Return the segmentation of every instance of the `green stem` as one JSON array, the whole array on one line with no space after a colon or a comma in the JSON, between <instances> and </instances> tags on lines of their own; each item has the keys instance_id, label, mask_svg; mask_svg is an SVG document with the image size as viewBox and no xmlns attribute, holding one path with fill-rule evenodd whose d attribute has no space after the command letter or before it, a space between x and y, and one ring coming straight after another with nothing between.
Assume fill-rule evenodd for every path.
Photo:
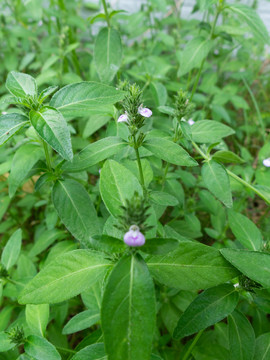
<instances>
[{"instance_id":1,"label":"green stem","mask_svg":"<svg viewBox=\"0 0 270 360\"><path fill-rule=\"evenodd\" d=\"M184 356L182 360L187 360L193 349L196 344L201 336L204 330L204 329L200 331L199 331L195 337L194 338L192 342Z\"/></svg>"},{"instance_id":2,"label":"green stem","mask_svg":"<svg viewBox=\"0 0 270 360\"><path fill-rule=\"evenodd\" d=\"M75 351L70 349L59 347L57 346L56 348L61 351L63 352L75 354L77 352Z\"/></svg>"},{"instance_id":3,"label":"green stem","mask_svg":"<svg viewBox=\"0 0 270 360\"><path fill-rule=\"evenodd\" d=\"M139 153L138 149L135 135L133 135L134 144L134 148L136 155L137 161L140 177L140 182L143 188L144 194L145 196L147 193L147 191L145 185L143 172L141 162Z\"/></svg>"},{"instance_id":4,"label":"green stem","mask_svg":"<svg viewBox=\"0 0 270 360\"><path fill-rule=\"evenodd\" d=\"M227 173L236 180L246 187L250 189L260 197L268 204L270 204L269 198L268 200L260 191L250 184L232 172L230 170L226 169Z\"/></svg>"},{"instance_id":5,"label":"green stem","mask_svg":"<svg viewBox=\"0 0 270 360\"><path fill-rule=\"evenodd\" d=\"M164 168L164 173L162 181L162 192L164 189L166 178L168 171L169 167L169 163L167 163L165 169Z\"/></svg>"},{"instance_id":6,"label":"green stem","mask_svg":"<svg viewBox=\"0 0 270 360\"><path fill-rule=\"evenodd\" d=\"M251 89L248 84L244 77L242 77L242 80L249 93L253 103L256 110L256 111L260 126L261 126L263 134L263 138L265 142L266 139L265 128L261 114L258 104Z\"/></svg>"},{"instance_id":7,"label":"green stem","mask_svg":"<svg viewBox=\"0 0 270 360\"><path fill-rule=\"evenodd\" d=\"M43 140L43 144L46 160L47 166L50 172L51 171L52 171L51 159L50 156L48 146L46 142L44 141Z\"/></svg>"},{"instance_id":8,"label":"green stem","mask_svg":"<svg viewBox=\"0 0 270 360\"><path fill-rule=\"evenodd\" d=\"M270 203L269 199L266 198L263 193L247 182L243 179L238 176L234 173L227 169L226 168L227 173L236 180L243 185L251 190L264 200L267 204L270 204ZM192 143L194 147L206 161L209 161L210 159L199 147L193 140Z\"/></svg>"},{"instance_id":9,"label":"green stem","mask_svg":"<svg viewBox=\"0 0 270 360\"><path fill-rule=\"evenodd\" d=\"M110 26L110 19L107 7L106 1L104 0L102 0L102 2L106 18L106 21L109 28Z\"/></svg>"},{"instance_id":10,"label":"green stem","mask_svg":"<svg viewBox=\"0 0 270 360\"><path fill-rule=\"evenodd\" d=\"M197 89L198 84L200 79L204 64L206 60L206 58L204 58L202 62L199 70L197 74L195 82L193 86L191 95L189 100L192 101L194 95ZM214 35L214 33L218 17L220 13L222 8L221 5L223 4L220 4L217 8L217 9L213 23L210 35L209 36L209 41L211 41L213 39Z\"/></svg>"}]
</instances>

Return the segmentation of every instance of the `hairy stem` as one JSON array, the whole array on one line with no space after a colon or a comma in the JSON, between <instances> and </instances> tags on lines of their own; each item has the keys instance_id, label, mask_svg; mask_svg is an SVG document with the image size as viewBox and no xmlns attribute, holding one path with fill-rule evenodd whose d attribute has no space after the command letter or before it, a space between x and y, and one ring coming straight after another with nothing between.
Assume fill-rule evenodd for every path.
<instances>
[{"instance_id":1,"label":"hairy stem","mask_svg":"<svg viewBox=\"0 0 270 360\"><path fill-rule=\"evenodd\" d=\"M49 170L49 171L53 171L52 170L51 160L48 147L47 143L43 140L43 144L46 160L47 166Z\"/></svg>"}]
</instances>

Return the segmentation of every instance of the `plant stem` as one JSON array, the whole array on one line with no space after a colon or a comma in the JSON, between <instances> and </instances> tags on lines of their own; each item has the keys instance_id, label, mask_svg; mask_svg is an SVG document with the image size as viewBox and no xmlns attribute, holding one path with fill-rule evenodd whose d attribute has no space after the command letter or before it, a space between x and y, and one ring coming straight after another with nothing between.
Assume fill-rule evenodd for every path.
<instances>
[{"instance_id":1,"label":"plant stem","mask_svg":"<svg viewBox=\"0 0 270 360\"><path fill-rule=\"evenodd\" d=\"M254 95L245 78L243 77L242 76L242 80L249 93L253 103L256 110L257 115L259 123L262 129L263 135L264 142L266 139L265 128L261 114L258 104Z\"/></svg>"},{"instance_id":2,"label":"plant stem","mask_svg":"<svg viewBox=\"0 0 270 360\"><path fill-rule=\"evenodd\" d=\"M49 171L53 171L52 170L51 160L48 147L47 143L43 140L43 144L46 160L47 166L49 170Z\"/></svg>"},{"instance_id":3,"label":"plant stem","mask_svg":"<svg viewBox=\"0 0 270 360\"><path fill-rule=\"evenodd\" d=\"M75 354L77 352L75 351L70 349L59 347L57 346L56 348L61 351L63 352Z\"/></svg>"},{"instance_id":4,"label":"plant stem","mask_svg":"<svg viewBox=\"0 0 270 360\"><path fill-rule=\"evenodd\" d=\"M109 28L110 26L110 19L107 7L106 1L104 0L102 0L102 2L106 18L106 21Z\"/></svg>"},{"instance_id":5,"label":"plant stem","mask_svg":"<svg viewBox=\"0 0 270 360\"><path fill-rule=\"evenodd\" d=\"M162 192L164 189L166 178L168 172L169 166L169 164L168 161L164 170L164 173L162 181Z\"/></svg>"},{"instance_id":6,"label":"plant stem","mask_svg":"<svg viewBox=\"0 0 270 360\"><path fill-rule=\"evenodd\" d=\"M234 173L227 169L225 169L229 176L233 177L236 180L246 187L250 189L260 197L268 204L270 204L270 200L261 192L252 185L247 182L243 179L238 176ZM209 161L210 159L199 147L193 140L192 143L194 147L200 154L205 160Z\"/></svg>"},{"instance_id":7,"label":"plant stem","mask_svg":"<svg viewBox=\"0 0 270 360\"><path fill-rule=\"evenodd\" d=\"M145 185L143 172L141 162L139 153L138 149L135 135L133 135L134 144L134 148L136 155L137 161L140 177L140 182L143 188L144 195L146 196L147 192Z\"/></svg>"},{"instance_id":8,"label":"plant stem","mask_svg":"<svg viewBox=\"0 0 270 360\"><path fill-rule=\"evenodd\" d=\"M260 197L268 204L270 204L270 200L265 197L260 191L250 184L243 179L238 176L232 172L230 170L226 169L227 173L236 180L246 187L250 189Z\"/></svg>"},{"instance_id":9,"label":"plant stem","mask_svg":"<svg viewBox=\"0 0 270 360\"><path fill-rule=\"evenodd\" d=\"M197 74L195 82L193 86L191 95L189 100L192 101L194 95L197 89L198 84L200 79L204 64L206 60L206 58L204 58L202 62L199 70ZM217 8L217 9L213 23L210 35L209 36L209 41L211 41L213 39L214 35L214 31L216 26L217 20L222 8L220 4Z\"/></svg>"},{"instance_id":10,"label":"plant stem","mask_svg":"<svg viewBox=\"0 0 270 360\"><path fill-rule=\"evenodd\" d=\"M201 336L204 330L204 329L200 331L199 331L195 337L194 338L192 342L184 356L182 360L187 360L193 349L196 344Z\"/></svg>"}]
</instances>

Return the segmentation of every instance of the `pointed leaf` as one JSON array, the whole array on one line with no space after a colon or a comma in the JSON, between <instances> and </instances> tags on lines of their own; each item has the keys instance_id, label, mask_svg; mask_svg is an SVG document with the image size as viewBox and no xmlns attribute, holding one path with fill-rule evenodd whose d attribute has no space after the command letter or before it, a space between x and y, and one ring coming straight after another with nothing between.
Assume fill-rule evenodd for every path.
<instances>
[{"instance_id":1,"label":"pointed leaf","mask_svg":"<svg viewBox=\"0 0 270 360\"><path fill-rule=\"evenodd\" d=\"M37 161L43 156L43 150L38 146L30 143L22 146L19 149L15 154L12 162L10 175L8 179L9 185L9 197L13 197L17 189L21 184Z\"/></svg>"},{"instance_id":2,"label":"pointed leaf","mask_svg":"<svg viewBox=\"0 0 270 360\"><path fill-rule=\"evenodd\" d=\"M147 264L150 272L155 279L165 285L179 289L192 290L203 289L221 284L233 278L239 274L228 262L223 260L219 253L219 251L214 248L195 242L183 242L185 241L179 243L178 249L163 256L158 255L150 256L146 259Z\"/></svg>"},{"instance_id":3,"label":"pointed leaf","mask_svg":"<svg viewBox=\"0 0 270 360\"><path fill-rule=\"evenodd\" d=\"M89 328L98 322L100 318L100 312L95 310L87 310L77 314L69 320L67 324L64 326L63 330L63 334L70 334Z\"/></svg>"},{"instance_id":4,"label":"pointed leaf","mask_svg":"<svg viewBox=\"0 0 270 360\"><path fill-rule=\"evenodd\" d=\"M74 157L73 161L63 164L65 165L61 168L67 172L77 172L81 171L86 170L90 167L112 156L122 149L128 145L128 144L118 137L107 137L97 141L85 147L79 154Z\"/></svg>"},{"instance_id":5,"label":"pointed leaf","mask_svg":"<svg viewBox=\"0 0 270 360\"><path fill-rule=\"evenodd\" d=\"M151 352L153 336L154 335L156 314L155 307L155 295L153 282L149 273L146 265L140 256L128 255L119 261L111 273L106 286L103 298L101 313L102 327L104 335L106 352L111 360L127 359L132 360L149 360Z\"/></svg>"},{"instance_id":6,"label":"pointed leaf","mask_svg":"<svg viewBox=\"0 0 270 360\"><path fill-rule=\"evenodd\" d=\"M107 261L100 253L84 249L80 250L75 250L58 256L54 261L50 263L27 284L20 295L19 300L20 303L25 304L31 303L32 304L57 303L66 300L79 294L103 278L106 272L111 267L111 263L108 259Z\"/></svg>"},{"instance_id":7,"label":"pointed leaf","mask_svg":"<svg viewBox=\"0 0 270 360\"><path fill-rule=\"evenodd\" d=\"M257 39L265 43L269 43L269 36L268 31L265 25L260 17L254 9L253 9L249 6L242 4L232 4L227 8L238 15L241 20L245 21Z\"/></svg>"},{"instance_id":8,"label":"pointed leaf","mask_svg":"<svg viewBox=\"0 0 270 360\"><path fill-rule=\"evenodd\" d=\"M228 331L229 335L229 359L232 360L236 359L239 360L252 360L253 358L255 347L255 336L254 331L250 323L244 315L240 311L235 310L228 318L228 323L229 327Z\"/></svg>"},{"instance_id":9,"label":"pointed leaf","mask_svg":"<svg viewBox=\"0 0 270 360\"><path fill-rule=\"evenodd\" d=\"M43 304L35 305L27 304L26 307L25 312L26 322L33 334L41 336L44 336L47 324L48 324L49 318L49 305L47 304Z\"/></svg>"},{"instance_id":10,"label":"pointed leaf","mask_svg":"<svg viewBox=\"0 0 270 360\"><path fill-rule=\"evenodd\" d=\"M107 160L103 167L101 171L100 178L100 192L103 200L107 208L112 215L116 217L120 214L122 214L121 206L126 204L126 199L131 199L131 198L136 190L142 196L142 188L139 182L135 176L127 169L124 166L113 160Z\"/></svg>"},{"instance_id":11,"label":"pointed leaf","mask_svg":"<svg viewBox=\"0 0 270 360\"><path fill-rule=\"evenodd\" d=\"M214 161L208 161L203 165L202 170L202 177L205 185L211 193L212 192L226 207L232 207L232 196L230 187L230 183L228 175L224 167L220 164Z\"/></svg>"},{"instance_id":12,"label":"pointed leaf","mask_svg":"<svg viewBox=\"0 0 270 360\"><path fill-rule=\"evenodd\" d=\"M48 341L44 338L35 335L31 335L29 336L28 336L24 345L24 349L27 354L37 360L61 360L61 356L60 355L54 346Z\"/></svg>"},{"instance_id":13,"label":"pointed leaf","mask_svg":"<svg viewBox=\"0 0 270 360\"><path fill-rule=\"evenodd\" d=\"M118 31L110 27L105 28L101 29L96 39L94 50L94 57L95 63L99 77L102 82L111 82L113 79L121 64L122 56L122 48L121 39Z\"/></svg>"},{"instance_id":14,"label":"pointed leaf","mask_svg":"<svg viewBox=\"0 0 270 360\"><path fill-rule=\"evenodd\" d=\"M96 343L98 344L94 344L87 346L75 354L71 359L72 360L107 360L107 356L105 350L104 344L102 343Z\"/></svg>"},{"instance_id":15,"label":"pointed leaf","mask_svg":"<svg viewBox=\"0 0 270 360\"><path fill-rule=\"evenodd\" d=\"M220 321L230 314L233 311L237 304L239 296L233 285L228 284L224 284L206 290L197 296L181 316L174 331L174 338L179 339L191 335L216 323Z\"/></svg>"},{"instance_id":16,"label":"pointed leaf","mask_svg":"<svg viewBox=\"0 0 270 360\"><path fill-rule=\"evenodd\" d=\"M270 288L270 254L268 253L258 252L245 250L229 249L221 249L220 251L223 256L234 266L245 275L251 279L259 283L266 288Z\"/></svg>"},{"instance_id":17,"label":"pointed leaf","mask_svg":"<svg viewBox=\"0 0 270 360\"><path fill-rule=\"evenodd\" d=\"M30 119L31 123L39 135L45 141L57 152L66 160L71 160L73 157L73 155L70 134L65 120L60 112L53 108L47 107L43 107L40 111L36 111L32 110L30 113Z\"/></svg>"},{"instance_id":18,"label":"pointed leaf","mask_svg":"<svg viewBox=\"0 0 270 360\"><path fill-rule=\"evenodd\" d=\"M96 212L89 195L83 186L75 180L69 179L58 180L53 187L52 198L54 206L61 220L75 238L83 242L87 242L91 236L99 234L100 230L99 223Z\"/></svg>"},{"instance_id":19,"label":"pointed leaf","mask_svg":"<svg viewBox=\"0 0 270 360\"><path fill-rule=\"evenodd\" d=\"M16 114L8 114L0 116L0 145L4 144L6 142L11 138L22 128L27 124L29 124L29 121L27 117L23 115L15 113Z\"/></svg>"},{"instance_id":20,"label":"pointed leaf","mask_svg":"<svg viewBox=\"0 0 270 360\"><path fill-rule=\"evenodd\" d=\"M270 332L260 335L256 340L254 359L252 360L270 360Z\"/></svg>"},{"instance_id":21,"label":"pointed leaf","mask_svg":"<svg viewBox=\"0 0 270 360\"><path fill-rule=\"evenodd\" d=\"M222 138L226 137L235 133L235 131L229 127L217 121L211 120L202 120L195 122L195 124L191 126L192 137L193 141L199 143L215 143L219 142L223 139Z\"/></svg>"},{"instance_id":22,"label":"pointed leaf","mask_svg":"<svg viewBox=\"0 0 270 360\"><path fill-rule=\"evenodd\" d=\"M17 97L22 98L26 98L24 97L30 96L34 97L37 93L37 85L35 80L32 76L14 71L12 71L8 74L6 82L6 87L10 93Z\"/></svg>"},{"instance_id":23,"label":"pointed leaf","mask_svg":"<svg viewBox=\"0 0 270 360\"><path fill-rule=\"evenodd\" d=\"M19 256L21 248L22 238L22 233L21 229L17 229L12 235L9 239L2 253L1 260L1 262L5 267L8 270L15 264Z\"/></svg>"},{"instance_id":24,"label":"pointed leaf","mask_svg":"<svg viewBox=\"0 0 270 360\"><path fill-rule=\"evenodd\" d=\"M245 216L237 212L230 210L228 214L229 225L233 233L238 240L246 247L251 250L261 250L263 245L263 241L262 236L259 230L254 223Z\"/></svg>"},{"instance_id":25,"label":"pointed leaf","mask_svg":"<svg viewBox=\"0 0 270 360\"><path fill-rule=\"evenodd\" d=\"M198 165L196 161L179 145L171 141L164 138L152 137L146 140L143 144L144 147L150 151L156 156L161 159L173 164L183 166L194 166Z\"/></svg>"},{"instance_id":26,"label":"pointed leaf","mask_svg":"<svg viewBox=\"0 0 270 360\"><path fill-rule=\"evenodd\" d=\"M65 116L77 117L78 116L88 116L90 111L94 111L96 114L97 110L105 113L108 109L107 105L111 105L123 99L125 92L117 90L113 87L103 84L96 82L81 82L66 86L55 93L51 100L50 106L57 108Z\"/></svg>"}]
</instances>

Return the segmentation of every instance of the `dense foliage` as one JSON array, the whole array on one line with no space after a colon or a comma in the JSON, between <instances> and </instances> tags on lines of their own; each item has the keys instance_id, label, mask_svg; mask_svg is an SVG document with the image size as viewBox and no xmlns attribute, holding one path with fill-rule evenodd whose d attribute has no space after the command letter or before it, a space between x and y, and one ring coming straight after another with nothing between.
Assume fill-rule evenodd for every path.
<instances>
[{"instance_id":1,"label":"dense foliage","mask_svg":"<svg viewBox=\"0 0 270 360\"><path fill-rule=\"evenodd\" d=\"M164 0L147 0L137 14L114 10L103 0L100 8L84 0L71 1L5 0L0 3L1 14L0 111L0 214L1 254L0 277L0 359L11 360L89 360L270 360L270 223L269 219L270 189L269 35L256 10L256 1L247 5L241 1L197 0L193 12L200 20L181 18L182 1Z\"/></svg>"}]
</instances>

